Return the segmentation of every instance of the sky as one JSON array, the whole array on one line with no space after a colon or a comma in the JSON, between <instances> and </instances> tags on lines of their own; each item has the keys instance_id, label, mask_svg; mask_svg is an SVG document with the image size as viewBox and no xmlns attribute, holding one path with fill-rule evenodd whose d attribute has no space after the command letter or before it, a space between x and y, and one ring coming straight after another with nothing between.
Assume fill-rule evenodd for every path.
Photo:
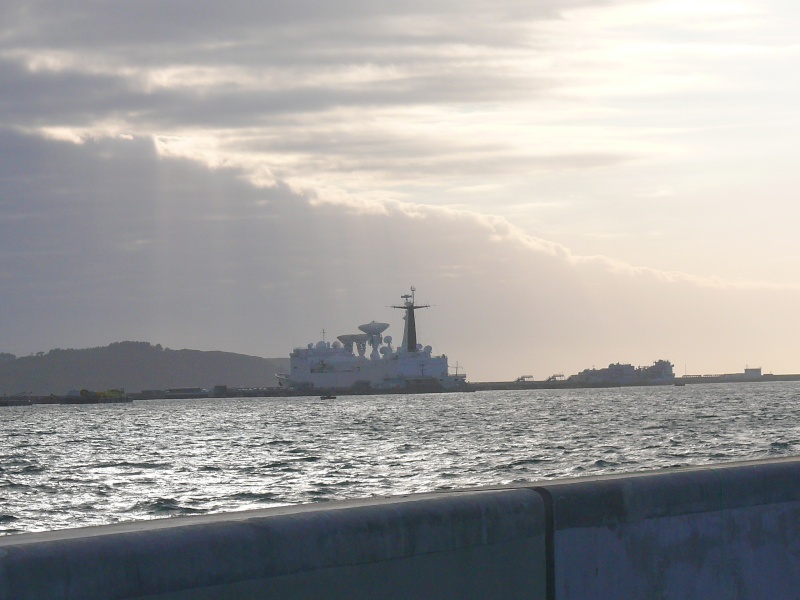
<instances>
[{"instance_id":1,"label":"sky","mask_svg":"<svg viewBox=\"0 0 800 600\"><path fill-rule=\"evenodd\" d=\"M800 373L800 40L800 4L787 0L474 0L383 3L361 1L121 0L0 0L0 348L20 356L56 348L85 348L134 339L177 349L222 350L266 357L286 357L292 348L356 330L371 319L392 324L387 334L402 337L402 313L391 308L412 285L427 308L417 315L419 341L448 356L471 381L505 380L528 374L538 379L618 362L639 365L670 359L678 375L732 373L759 366L767 373Z\"/></svg>"}]
</instances>

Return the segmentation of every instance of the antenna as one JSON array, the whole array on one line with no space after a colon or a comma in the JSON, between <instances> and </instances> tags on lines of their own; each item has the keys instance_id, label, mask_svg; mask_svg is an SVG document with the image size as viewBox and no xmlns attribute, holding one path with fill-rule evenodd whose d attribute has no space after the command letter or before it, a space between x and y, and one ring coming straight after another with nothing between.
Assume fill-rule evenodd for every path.
<instances>
[{"instance_id":1,"label":"antenna","mask_svg":"<svg viewBox=\"0 0 800 600\"><path fill-rule=\"evenodd\" d=\"M411 294L405 294L401 296L405 302L400 306L395 305L391 308L401 309L405 311L405 322L403 342L402 346L406 352L413 353L417 352L417 343L415 319L414 310L429 307L429 305L415 305L415 294L416 288L411 286Z\"/></svg>"}]
</instances>

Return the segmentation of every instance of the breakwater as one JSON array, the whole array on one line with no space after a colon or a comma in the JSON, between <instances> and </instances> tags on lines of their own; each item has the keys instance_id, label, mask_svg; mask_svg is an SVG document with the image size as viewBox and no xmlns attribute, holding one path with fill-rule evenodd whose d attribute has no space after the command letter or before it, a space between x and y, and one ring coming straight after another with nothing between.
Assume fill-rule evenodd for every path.
<instances>
[{"instance_id":1,"label":"breakwater","mask_svg":"<svg viewBox=\"0 0 800 600\"><path fill-rule=\"evenodd\" d=\"M508 391L563 390L647 387L658 387L672 385L683 386L687 384L744 384L800 381L800 374L794 374L746 376L741 374L693 375L676 377L672 380L627 382L611 379L603 381L585 381L569 379L551 379L540 381L529 379L489 382L471 382L454 389L445 389L436 382L413 382L403 388L384 390L376 390L369 387L335 388L244 387L229 387L225 385L217 385L210 389L196 387L190 388L175 388L163 390L144 390L111 397L93 392L85 396L67 395L18 395L0 397L0 408L48 404L105 404L131 402L137 400L230 398L298 398L302 397L398 395L442 393L457 394L480 391Z\"/></svg>"},{"instance_id":2,"label":"breakwater","mask_svg":"<svg viewBox=\"0 0 800 600\"><path fill-rule=\"evenodd\" d=\"M0 537L0 598L20 600L114 598L182 599L237 598L548 598L792 598L800 587L800 458L787 458L682 469L559 480L518 485L356 501L335 502Z\"/></svg>"}]
</instances>

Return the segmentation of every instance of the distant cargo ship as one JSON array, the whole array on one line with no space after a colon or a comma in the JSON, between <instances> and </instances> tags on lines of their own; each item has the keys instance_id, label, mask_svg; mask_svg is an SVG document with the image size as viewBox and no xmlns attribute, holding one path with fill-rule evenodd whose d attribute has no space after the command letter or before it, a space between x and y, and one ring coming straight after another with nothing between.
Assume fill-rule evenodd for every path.
<instances>
[{"instance_id":1,"label":"distant cargo ship","mask_svg":"<svg viewBox=\"0 0 800 600\"><path fill-rule=\"evenodd\" d=\"M446 355L433 356L431 346L423 346L417 342L415 311L430 306L415 304L415 288L411 287L411 293L400 296L404 302L391 308L404 310L404 331L402 343L397 349L392 344L392 337L382 335L390 324L373 321L357 327L362 333L340 335L333 343L323 340L292 351L290 355L290 372L277 375L282 386L298 391L314 389L318 390L385 391L451 391L467 388L466 375L462 373L451 374Z\"/></svg>"}]
</instances>

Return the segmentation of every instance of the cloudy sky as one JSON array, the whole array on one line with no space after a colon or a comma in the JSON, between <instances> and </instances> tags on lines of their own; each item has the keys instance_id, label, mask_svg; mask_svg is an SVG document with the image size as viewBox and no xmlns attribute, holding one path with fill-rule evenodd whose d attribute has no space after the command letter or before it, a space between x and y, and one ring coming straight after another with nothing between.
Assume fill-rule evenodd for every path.
<instances>
[{"instance_id":1,"label":"cloudy sky","mask_svg":"<svg viewBox=\"0 0 800 600\"><path fill-rule=\"evenodd\" d=\"M178 0L0 0L0 350L21 355L57 348L82 348L135 339L174 348L216 349L275 358L322 336L350 333L367 320L389 321L396 338L402 334L400 313L388 307L414 284L418 300L434 305L418 316L421 341L446 354L476 381L566 373L619 361L643 366L664 357L682 374L737 372L750 365L775 373L800 373L800 4L792 0L444 0L433 2Z\"/></svg>"}]
</instances>

